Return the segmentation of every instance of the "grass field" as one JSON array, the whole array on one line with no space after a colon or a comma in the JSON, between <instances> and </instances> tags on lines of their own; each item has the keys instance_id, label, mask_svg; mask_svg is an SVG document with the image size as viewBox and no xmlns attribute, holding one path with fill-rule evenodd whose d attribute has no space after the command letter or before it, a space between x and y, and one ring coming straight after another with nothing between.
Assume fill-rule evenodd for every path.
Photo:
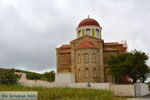
<instances>
[{"instance_id":1,"label":"grass field","mask_svg":"<svg viewBox=\"0 0 150 100\"><path fill-rule=\"evenodd\" d=\"M125 100L125 98L123 98L115 97L111 91L102 90L90 89L85 89L69 88L51 88L35 87L28 87L17 85L0 85L0 91L38 91L38 100Z\"/></svg>"}]
</instances>

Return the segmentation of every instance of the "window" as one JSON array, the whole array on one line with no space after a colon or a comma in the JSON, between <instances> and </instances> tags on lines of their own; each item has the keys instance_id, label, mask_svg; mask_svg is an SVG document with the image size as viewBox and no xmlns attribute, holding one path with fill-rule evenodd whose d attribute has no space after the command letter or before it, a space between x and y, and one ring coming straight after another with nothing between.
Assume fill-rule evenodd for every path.
<instances>
[{"instance_id":1,"label":"window","mask_svg":"<svg viewBox=\"0 0 150 100\"><path fill-rule=\"evenodd\" d=\"M79 53L78 55L78 58L77 59L79 65L81 62L81 57Z\"/></svg>"},{"instance_id":2,"label":"window","mask_svg":"<svg viewBox=\"0 0 150 100\"><path fill-rule=\"evenodd\" d=\"M94 52L92 55L92 62L95 63L96 63L96 56Z\"/></svg>"},{"instance_id":3,"label":"window","mask_svg":"<svg viewBox=\"0 0 150 100\"><path fill-rule=\"evenodd\" d=\"M96 37L98 37L99 39L100 35L99 29L96 29Z\"/></svg>"},{"instance_id":4,"label":"window","mask_svg":"<svg viewBox=\"0 0 150 100\"><path fill-rule=\"evenodd\" d=\"M86 68L84 74L84 76L88 78L89 76L89 70L90 69Z\"/></svg>"},{"instance_id":5,"label":"window","mask_svg":"<svg viewBox=\"0 0 150 100\"><path fill-rule=\"evenodd\" d=\"M81 37L81 30L78 30L78 37Z\"/></svg>"},{"instance_id":6,"label":"window","mask_svg":"<svg viewBox=\"0 0 150 100\"><path fill-rule=\"evenodd\" d=\"M89 62L89 57L87 53L85 53L84 58L84 62L87 63Z\"/></svg>"},{"instance_id":7,"label":"window","mask_svg":"<svg viewBox=\"0 0 150 100\"><path fill-rule=\"evenodd\" d=\"M96 68L93 68L93 77L97 77L96 70Z\"/></svg>"},{"instance_id":8,"label":"window","mask_svg":"<svg viewBox=\"0 0 150 100\"><path fill-rule=\"evenodd\" d=\"M89 35L90 35L90 28L87 28L86 30L86 34Z\"/></svg>"},{"instance_id":9,"label":"window","mask_svg":"<svg viewBox=\"0 0 150 100\"><path fill-rule=\"evenodd\" d=\"M78 69L78 77L81 77L81 71L82 70Z\"/></svg>"}]
</instances>

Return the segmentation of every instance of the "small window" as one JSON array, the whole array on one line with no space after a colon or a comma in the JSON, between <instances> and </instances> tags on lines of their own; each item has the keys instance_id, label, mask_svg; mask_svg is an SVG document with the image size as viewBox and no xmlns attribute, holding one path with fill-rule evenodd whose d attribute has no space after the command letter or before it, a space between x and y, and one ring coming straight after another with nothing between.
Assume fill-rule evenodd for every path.
<instances>
[{"instance_id":1,"label":"small window","mask_svg":"<svg viewBox=\"0 0 150 100\"><path fill-rule=\"evenodd\" d=\"M81 62L81 57L79 53L78 55L78 58L77 59L79 65Z\"/></svg>"},{"instance_id":2,"label":"small window","mask_svg":"<svg viewBox=\"0 0 150 100\"><path fill-rule=\"evenodd\" d=\"M97 77L96 70L96 68L93 68L93 77Z\"/></svg>"},{"instance_id":3,"label":"small window","mask_svg":"<svg viewBox=\"0 0 150 100\"><path fill-rule=\"evenodd\" d=\"M84 56L84 62L87 63L89 62L89 55L86 53Z\"/></svg>"},{"instance_id":4,"label":"small window","mask_svg":"<svg viewBox=\"0 0 150 100\"><path fill-rule=\"evenodd\" d=\"M78 75L79 79L81 76L81 71L82 70L78 69Z\"/></svg>"},{"instance_id":5,"label":"small window","mask_svg":"<svg viewBox=\"0 0 150 100\"><path fill-rule=\"evenodd\" d=\"M86 34L89 35L90 35L90 28L87 28L86 30Z\"/></svg>"},{"instance_id":6,"label":"small window","mask_svg":"<svg viewBox=\"0 0 150 100\"><path fill-rule=\"evenodd\" d=\"M92 55L92 62L95 63L96 63L96 56L94 52Z\"/></svg>"},{"instance_id":7,"label":"small window","mask_svg":"<svg viewBox=\"0 0 150 100\"><path fill-rule=\"evenodd\" d=\"M84 76L88 78L89 76L89 70L90 69L86 68L84 74Z\"/></svg>"},{"instance_id":8,"label":"small window","mask_svg":"<svg viewBox=\"0 0 150 100\"><path fill-rule=\"evenodd\" d=\"M81 30L78 30L78 37L81 37Z\"/></svg>"},{"instance_id":9,"label":"small window","mask_svg":"<svg viewBox=\"0 0 150 100\"><path fill-rule=\"evenodd\" d=\"M96 37L98 37L99 39L100 35L99 29L96 29Z\"/></svg>"}]
</instances>

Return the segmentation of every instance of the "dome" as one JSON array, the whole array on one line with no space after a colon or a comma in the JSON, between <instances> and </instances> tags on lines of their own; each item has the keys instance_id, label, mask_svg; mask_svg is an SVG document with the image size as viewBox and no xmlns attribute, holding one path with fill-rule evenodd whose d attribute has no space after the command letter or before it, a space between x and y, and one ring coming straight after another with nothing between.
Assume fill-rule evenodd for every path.
<instances>
[{"instance_id":1,"label":"dome","mask_svg":"<svg viewBox=\"0 0 150 100\"><path fill-rule=\"evenodd\" d=\"M87 18L83 20L79 23L78 27L87 26L100 26L98 22L94 19L90 18Z\"/></svg>"}]
</instances>

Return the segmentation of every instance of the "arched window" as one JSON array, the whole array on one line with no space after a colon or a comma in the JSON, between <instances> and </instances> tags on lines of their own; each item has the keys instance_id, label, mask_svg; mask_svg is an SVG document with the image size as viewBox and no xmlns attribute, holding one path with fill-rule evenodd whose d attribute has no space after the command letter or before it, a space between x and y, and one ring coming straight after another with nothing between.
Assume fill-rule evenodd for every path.
<instances>
[{"instance_id":1,"label":"arched window","mask_svg":"<svg viewBox=\"0 0 150 100\"><path fill-rule=\"evenodd\" d=\"M79 53L77 59L79 65L81 62L81 57Z\"/></svg>"},{"instance_id":2,"label":"arched window","mask_svg":"<svg viewBox=\"0 0 150 100\"><path fill-rule=\"evenodd\" d=\"M86 30L86 34L89 35L90 35L90 28L87 28Z\"/></svg>"},{"instance_id":3,"label":"arched window","mask_svg":"<svg viewBox=\"0 0 150 100\"><path fill-rule=\"evenodd\" d=\"M95 63L96 63L96 56L94 52L92 55L92 62Z\"/></svg>"},{"instance_id":4,"label":"arched window","mask_svg":"<svg viewBox=\"0 0 150 100\"><path fill-rule=\"evenodd\" d=\"M87 63L89 62L89 56L86 52L84 55L84 62Z\"/></svg>"},{"instance_id":5,"label":"arched window","mask_svg":"<svg viewBox=\"0 0 150 100\"><path fill-rule=\"evenodd\" d=\"M78 69L78 77L81 77L81 71L82 70Z\"/></svg>"},{"instance_id":6,"label":"arched window","mask_svg":"<svg viewBox=\"0 0 150 100\"><path fill-rule=\"evenodd\" d=\"M78 37L81 37L81 30L78 30Z\"/></svg>"},{"instance_id":7,"label":"arched window","mask_svg":"<svg viewBox=\"0 0 150 100\"><path fill-rule=\"evenodd\" d=\"M90 69L86 68L85 67L84 76L88 78L89 76L89 70Z\"/></svg>"},{"instance_id":8,"label":"arched window","mask_svg":"<svg viewBox=\"0 0 150 100\"><path fill-rule=\"evenodd\" d=\"M97 77L96 68L93 68L93 77Z\"/></svg>"},{"instance_id":9,"label":"arched window","mask_svg":"<svg viewBox=\"0 0 150 100\"><path fill-rule=\"evenodd\" d=\"M99 29L96 29L96 37L99 38L100 36L100 34Z\"/></svg>"}]
</instances>

